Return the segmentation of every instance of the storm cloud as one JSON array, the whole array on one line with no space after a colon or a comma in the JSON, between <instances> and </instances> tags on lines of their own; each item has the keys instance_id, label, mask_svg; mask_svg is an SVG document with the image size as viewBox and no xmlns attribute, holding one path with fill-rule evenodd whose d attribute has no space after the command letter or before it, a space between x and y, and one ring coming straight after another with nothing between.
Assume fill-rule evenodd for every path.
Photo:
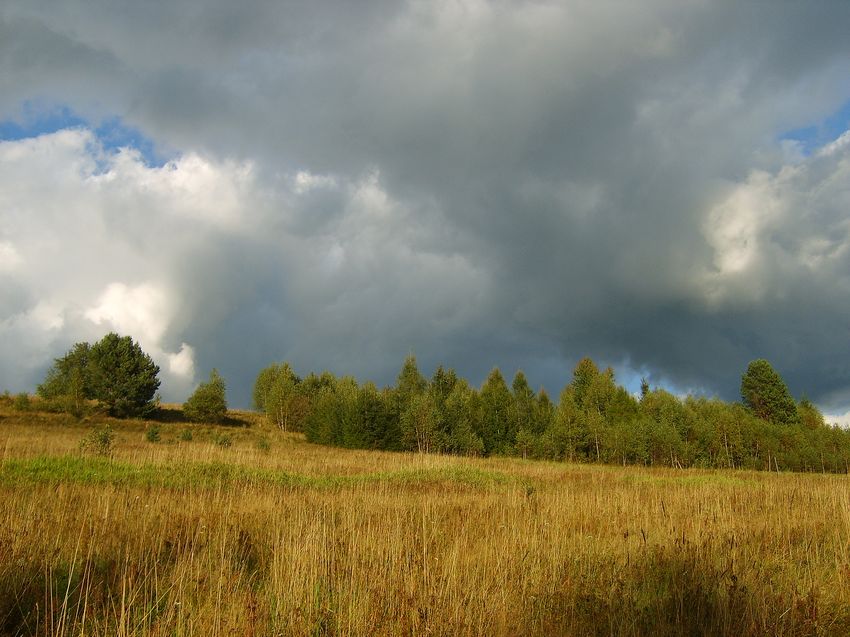
<instances>
[{"instance_id":1,"label":"storm cloud","mask_svg":"<svg viewBox=\"0 0 850 637\"><path fill-rule=\"evenodd\" d=\"M642 376L671 388L736 398L741 373L752 358L769 358L798 397L804 394L832 414L850 410L850 37L850 6L846 2L758 3L656 1L643 3L466 1L390 2L49 2L12 0L0 7L0 119L25 132L0 143L0 387L32 390L53 358L79 340L94 340L111 328L135 336L163 367L163 396L181 401L214 365L228 381L233 404L247 406L254 375L269 362L289 359L298 371L323 370L391 383L405 355L413 351L426 371L443 362L478 383L495 364L509 374L521 367L533 382L557 394L582 355L615 366L621 381L632 384ZM135 132L134 143L112 141L102 125L115 121ZM74 123L39 128L56 113L73 113Z\"/></svg>"}]
</instances>

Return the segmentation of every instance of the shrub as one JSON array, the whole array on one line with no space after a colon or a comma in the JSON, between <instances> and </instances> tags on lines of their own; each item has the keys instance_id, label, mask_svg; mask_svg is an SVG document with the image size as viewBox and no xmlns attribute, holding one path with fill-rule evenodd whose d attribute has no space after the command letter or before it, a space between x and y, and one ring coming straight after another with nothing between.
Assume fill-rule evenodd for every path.
<instances>
[{"instance_id":1,"label":"shrub","mask_svg":"<svg viewBox=\"0 0 850 637\"><path fill-rule=\"evenodd\" d=\"M111 426L107 425L93 430L83 438L80 444L80 448L81 452L110 458L113 452L115 436Z\"/></svg>"},{"instance_id":2,"label":"shrub","mask_svg":"<svg viewBox=\"0 0 850 637\"><path fill-rule=\"evenodd\" d=\"M31 408L31 403L30 398L28 394L23 392L16 395L14 399L13 406L15 410L20 411L29 411Z\"/></svg>"},{"instance_id":3,"label":"shrub","mask_svg":"<svg viewBox=\"0 0 850 637\"><path fill-rule=\"evenodd\" d=\"M179 437L180 441L189 442L193 440L193 435L191 429L185 428L180 432Z\"/></svg>"},{"instance_id":4,"label":"shrub","mask_svg":"<svg viewBox=\"0 0 850 637\"><path fill-rule=\"evenodd\" d=\"M161 441L161 429L159 425L153 425L149 426L145 433L145 437L148 442L155 443Z\"/></svg>"},{"instance_id":5,"label":"shrub","mask_svg":"<svg viewBox=\"0 0 850 637\"><path fill-rule=\"evenodd\" d=\"M202 382L195 391L183 405L184 415L190 420L196 422L221 422L226 418L227 410L225 382L216 369L210 371L209 382Z\"/></svg>"}]
</instances>

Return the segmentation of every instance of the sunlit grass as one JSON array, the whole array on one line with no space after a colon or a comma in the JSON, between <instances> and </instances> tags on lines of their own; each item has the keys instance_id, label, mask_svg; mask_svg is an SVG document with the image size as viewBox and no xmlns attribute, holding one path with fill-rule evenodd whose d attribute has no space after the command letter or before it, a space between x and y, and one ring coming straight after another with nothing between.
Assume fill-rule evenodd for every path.
<instances>
[{"instance_id":1,"label":"sunlit grass","mask_svg":"<svg viewBox=\"0 0 850 637\"><path fill-rule=\"evenodd\" d=\"M80 454L79 441L101 421L81 422L55 415L1 409L0 422L0 635L843 635L850 634L850 495L846 476L611 467L526 461L513 458L478 459L331 449L309 445L297 434L281 434L252 414L236 415L234 427L198 427L177 421L161 423L161 442L145 441L146 422L111 421L117 437L111 459ZM221 434L232 437L230 448L215 443ZM192 441L179 438L185 427L192 427Z\"/></svg>"}]
</instances>

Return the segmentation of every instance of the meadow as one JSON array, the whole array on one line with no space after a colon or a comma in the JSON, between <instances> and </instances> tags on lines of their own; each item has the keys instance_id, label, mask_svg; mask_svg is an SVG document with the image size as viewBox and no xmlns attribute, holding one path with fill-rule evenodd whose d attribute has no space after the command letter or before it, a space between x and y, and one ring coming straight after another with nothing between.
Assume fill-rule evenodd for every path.
<instances>
[{"instance_id":1,"label":"meadow","mask_svg":"<svg viewBox=\"0 0 850 637\"><path fill-rule=\"evenodd\" d=\"M0 635L182 636L363 635L850 635L850 488L848 476L570 464L507 458L473 458L330 448L307 443L301 434L280 432L255 413L234 412L228 427L183 423L178 410L168 410L158 422L88 418L15 409L0 405ZM108 423L116 434L108 456L80 452L80 441ZM147 432L158 426L158 442Z\"/></svg>"}]
</instances>

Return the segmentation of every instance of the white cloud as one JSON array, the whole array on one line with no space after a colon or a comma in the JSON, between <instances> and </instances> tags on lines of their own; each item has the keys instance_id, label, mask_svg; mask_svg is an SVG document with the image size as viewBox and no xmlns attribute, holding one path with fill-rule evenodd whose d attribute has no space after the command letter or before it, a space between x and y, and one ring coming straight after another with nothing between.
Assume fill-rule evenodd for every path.
<instances>
[{"instance_id":1,"label":"white cloud","mask_svg":"<svg viewBox=\"0 0 850 637\"><path fill-rule=\"evenodd\" d=\"M326 175L317 175L305 170L301 170L296 173L294 180L294 192L299 195L305 194L312 190L324 188L332 188L337 185L337 181L333 177Z\"/></svg>"},{"instance_id":2,"label":"white cloud","mask_svg":"<svg viewBox=\"0 0 850 637\"><path fill-rule=\"evenodd\" d=\"M309 359L329 338L338 341L335 356L348 356L352 337L372 323L372 309L383 306L385 324L399 322L420 330L418 303L427 289L433 330L462 329L473 317L466 302L486 287L487 277L460 254L442 254L432 210L425 212L390 196L375 169L352 181L301 171L277 181L277 190L259 184L250 163L218 162L192 154L156 168L146 165L138 153L127 149L107 154L90 131L78 129L0 145L0 210L8 238L2 245L9 264L28 263L7 271L17 286L31 292L0 326L0 341L15 332L18 346L41 370L76 341L97 339L109 330L134 337L161 367L164 398L180 401L193 386L200 356L205 367L226 368L228 361L217 359L197 336L252 315L259 303L286 313L291 329L307 329L297 342L285 345L290 353ZM275 286L255 291L250 276L266 276ZM239 238L238 252L221 259L220 247ZM243 339L269 338L268 334L245 333ZM0 367L3 376L11 379L14 369ZM255 271L251 263L260 263L263 270ZM315 214L325 215L317 226Z\"/></svg>"},{"instance_id":3,"label":"white cloud","mask_svg":"<svg viewBox=\"0 0 850 637\"><path fill-rule=\"evenodd\" d=\"M832 142L826 145L817 152L818 156L822 157L826 157L846 151L849 146L850 148L850 130L845 132L838 138Z\"/></svg>"},{"instance_id":4,"label":"white cloud","mask_svg":"<svg viewBox=\"0 0 850 637\"><path fill-rule=\"evenodd\" d=\"M700 287L709 303L755 303L770 295L784 295L796 280L813 278L819 282L847 283L850 275L845 266L850 246L850 187L850 146L849 131L814 155L782 167L772 174L761 170L755 171L743 182L733 187L730 193L707 213L702 228L706 241L713 251L713 267L704 272Z\"/></svg>"},{"instance_id":5,"label":"white cloud","mask_svg":"<svg viewBox=\"0 0 850 637\"><path fill-rule=\"evenodd\" d=\"M707 240L714 250L714 263L720 276L726 276L738 274L750 268L759 259L761 238L765 228L779 212L780 204L775 193L774 181L767 173L760 171L755 173L743 184L736 188L726 200L710 212L704 230Z\"/></svg>"},{"instance_id":6,"label":"white cloud","mask_svg":"<svg viewBox=\"0 0 850 637\"><path fill-rule=\"evenodd\" d=\"M159 344L169 321L170 310L166 292L152 283L145 283L132 287L122 283L111 283L100 296L95 305L84 312L85 317L97 325L107 325L123 334L133 334L143 347L151 347Z\"/></svg>"},{"instance_id":7,"label":"white cloud","mask_svg":"<svg viewBox=\"0 0 850 637\"><path fill-rule=\"evenodd\" d=\"M163 287L149 282L130 287L124 283L116 282L108 285L92 307L84 311L84 316L94 324L123 335L131 335L159 366L170 397L182 393L194 382L194 348L182 342L178 352L167 351L162 340L175 314L175 302Z\"/></svg>"},{"instance_id":8,"label":"white cloud","mask_svg":"<svg viewBox=\"0 0 850 637\"><path fill-rule=\"evenodd\" d=\"M135 150L106 153L90 130L74 129L22 140L0 142L0 219L6 236L0 244L0 273L25 294L17 294L17 307L4 308L7 317L0 325L0 349L5 354L13 349L9 339L15 338L14 351L32 361L31 370L36 374L76 341L96 339L108 330L133 336L162 368L164 396L177 399L194 383L195 349L183 341L175 352L166 343L176 340L175 321L181 310L179 296L167 283L174 261L211 233L238 228L250 216L264 213L252 198L256 191L250 164L212 161L191 153L162 167L149 167ZM23 382L34 385L38 377L20 378L20 366L2 356L0 375L7 386Z\"/></svg>"},{"instance_id":9,"label":"white cloud","mask_svg":"<svg viewBox=\"0 0 850 637\"><path fill-rule=\"evenodd\" d=\"M195 376L194 361L194 352L193 348L185 343L182 343L179 351L168 355L169 371L175 375L188 380L193 380Z\"/></svg>"},{"instance_id":10,"label":"white cloud","mask_svg":"<svg viewBox=\"0 0 850 637\"><path fill-rule=\"evenodd\" d=\"M23 262L23 260L11 242L5 241L0 241L0 273L11 271L19 267Z\"/></svg>"},{"instance_id":11,"label":"white cloud","mask_svg":"<svg viewBox=\"0 0 850 637\"><path fill-rule=\"evenodd\" d=\"M33 308L25 314L32 322L33 325L45 331L55 331L60 329L64 326L65 322L63 314L63 309L60 305L43 300L37 303Z\"/></svg>"},{"instance_id":12,"label":"white cloud","mask_svg":"<svg viewBox=\"0 0 850 637\"><path fill-rule=\"evenodd\" d=\"M835 414L824 413L824 419L827 424L836 424L843 428L847 429L850 428L850 411L847 412Z\"/></svg>"}]
</instances>

